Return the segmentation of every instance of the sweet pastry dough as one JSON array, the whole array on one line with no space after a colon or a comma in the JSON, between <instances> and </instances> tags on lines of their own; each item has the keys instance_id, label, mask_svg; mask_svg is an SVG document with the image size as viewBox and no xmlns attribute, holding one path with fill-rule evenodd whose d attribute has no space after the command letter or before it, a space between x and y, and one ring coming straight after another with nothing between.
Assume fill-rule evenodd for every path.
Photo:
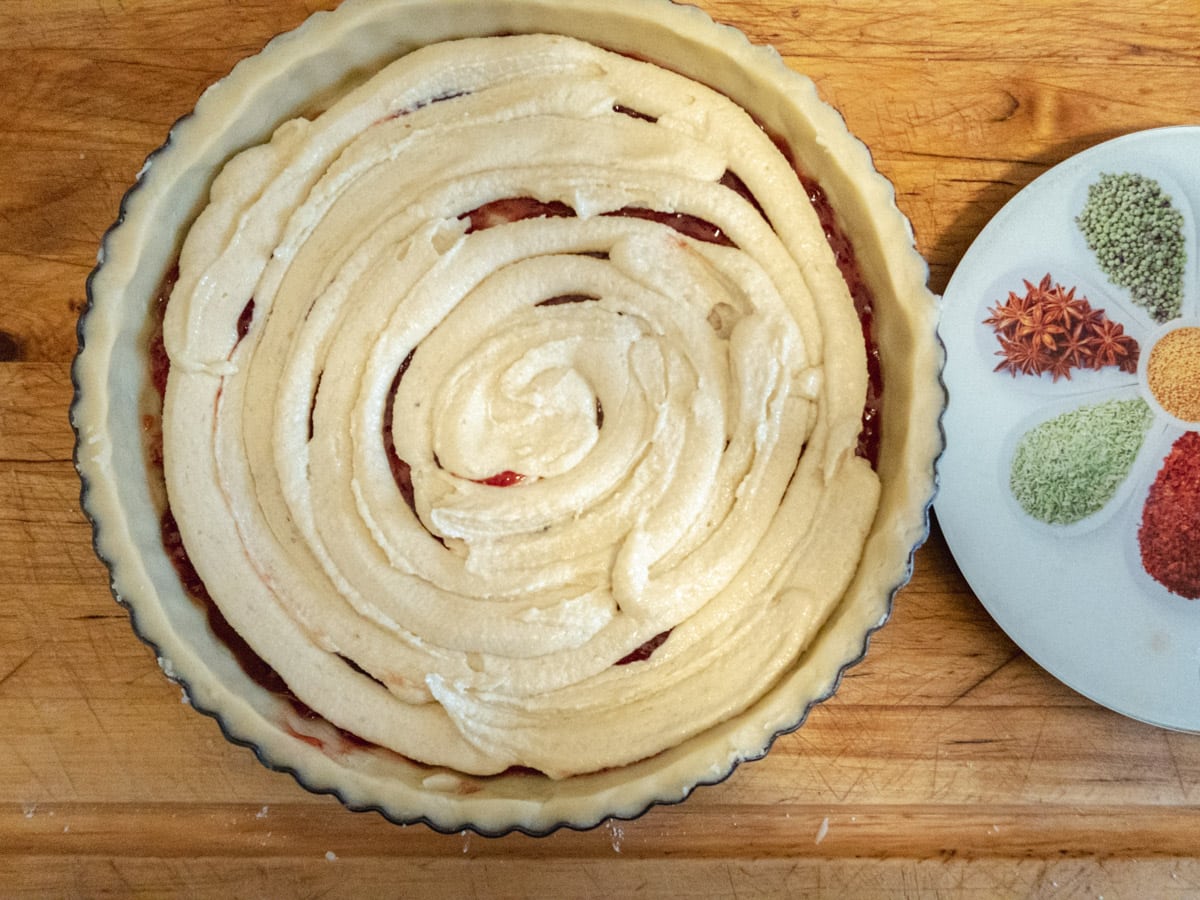
<instances>
[{"instance_id":1,"label":"sweet pastry dough","mask_svg":"<svg viewBox=\"0 0 1200 900\"><path fill-rule=\"evenodd\" d=\"M416 6L479 11L478 37L423 41L356 86L329 84L319 113L297 100L294 114L222 165L186 233L162 331L171 368L162 416L167 501L190 559L222 616L303 705L301 721L256 689L250 714L226 690L241 676L187 674L232 732L312 785L400 818L493 830L587 824L684 793L759 752L829 690L883 617L925 529L941 400L930 296L906 226L861 147L808 88L784 91L750 114L737 92L788 74L779 62L697 13L662 3L442 3L358 0L262 55L284 60L348 41L385 12L418 16ZM863 324L799 169L821 182L857 252L856 271L870 287L885 382L879 460L857 451L870 379ZM642 60L637 45L647 22L669 21L679 44L659 43L665 68ZM190 637L144 619L175 674ZM97 539L105 559L152 553ZM90 431L86 395L73 412L85 447ZM89 509L103 530L108 498L92 495ZM691 59L720 91L680 73ZM230 76L253 86L263 66Z\"/></svg>"}]
</instances>

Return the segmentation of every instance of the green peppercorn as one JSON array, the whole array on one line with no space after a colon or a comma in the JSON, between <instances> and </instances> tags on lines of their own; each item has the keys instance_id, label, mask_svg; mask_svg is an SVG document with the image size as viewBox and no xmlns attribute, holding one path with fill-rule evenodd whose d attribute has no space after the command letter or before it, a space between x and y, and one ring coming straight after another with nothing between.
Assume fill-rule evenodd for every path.
<instances>
[{"instance_id":1,"label":"green peppercorn","mask_svg":"<svg viewBox=\"0 0 1200 900\"><path fill-rule=\"evenodd\" d=\"M1182 214L1154 179L1135 173L1102 173L1097 181L1089 186L1087 200L1076 221L1099 265L1114 285L1127 289L1133 302L1147 311L1154 320L1161 323L1180 316L1186 255Z\"/></svg>"}]
</instances>

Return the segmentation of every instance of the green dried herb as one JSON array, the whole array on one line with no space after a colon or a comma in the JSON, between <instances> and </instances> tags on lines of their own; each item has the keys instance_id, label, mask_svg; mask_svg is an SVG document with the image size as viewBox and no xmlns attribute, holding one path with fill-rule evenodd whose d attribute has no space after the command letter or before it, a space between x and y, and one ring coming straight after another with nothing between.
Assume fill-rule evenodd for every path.
<instances>
[{"instance_id":1,"label":"green dried herb","mask_svg":"<svg viewBox=\"0 0 1200 900\"><path fill-rule=\"evenodd\" d=\"M1040 424L1026 433L1018 443L1010 471L1010 489L1024 510L1035 519L1051 524L1071 524L1096 513L1111 499L1128 474L1153 419L1151 408L1141 399L1108 401L1067 412Z\"/></svg>"}]
</instances>

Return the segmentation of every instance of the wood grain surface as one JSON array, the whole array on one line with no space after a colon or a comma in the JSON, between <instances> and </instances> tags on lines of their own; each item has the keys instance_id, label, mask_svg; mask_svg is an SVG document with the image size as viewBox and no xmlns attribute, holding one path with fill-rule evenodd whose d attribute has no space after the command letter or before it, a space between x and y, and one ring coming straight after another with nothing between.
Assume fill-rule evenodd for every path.
<instances>
[{"instance_id":1,"label":"wood grain surface","mask_svg":"<svg viewBox=\"0 0 1200 900\"><path fill-rule=\"evenodd\" d=\"M80 508L67 413L76 322L100 239L144 160L210 82L329 0L0 0L0 504L0 897L214 896L225 897L687 896L1200 897L1200 736L1156 730L1095 706L1042 672L991 622L956 567L936 524L891 620L836 694L767 756L684 802L586 832L494 839L398 826L308 793L223 739L215 722L188 708L111 597ZM1051 0L700 0L698 6L779 50L793 67L810 74L894 182L939 294L971 241L1005 201L1045 169L1100 141L1146 127L1200 122L1200 7L1195 0Z\"/></svg>"}]
</instances>

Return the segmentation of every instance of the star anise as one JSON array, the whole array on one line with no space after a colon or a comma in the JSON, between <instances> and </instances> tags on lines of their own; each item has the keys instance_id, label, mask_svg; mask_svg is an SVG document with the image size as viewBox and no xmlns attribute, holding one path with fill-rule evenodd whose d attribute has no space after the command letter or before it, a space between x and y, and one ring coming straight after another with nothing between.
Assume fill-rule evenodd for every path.
<instances>
[{"instance_id":1,"label":"star anise","mask_svg":"<svg viewBox=\"0 0 1200 900\"><path fill-rule=\"evenodd\" d=\"M982 321L992 327L1001 346L997 354L1003 358L994 371L1008 371L1012 374L1040 375L1048 372L1054 381L1070 378L1072 369L1117 366L1126 373L1136 371L1139 348L1136 341L1124 333L1122 326L1109 320L1103 310L1092 307L1086 296L1076 296L1076 287L1067 288L1055 283L1049 273L1036 285L1025 279L1026 293L1010 292L1006 301L988 309L990 315Z\"/></svg>"},{"instance_id":2,"label":"star anise","mask_svg":"<svg viewBox=\"0 0 1200 900\"><path fill-rule=\"evenodd\" d=\"M1010 291L1006 302L988 309L992 315L983 320L985 324L991 326L995 331L1010 334L1015 331L1020 322L1021 316L1025 314L1030 305L1029 295L1020 295Z\"/></svg>"},{"instance_id":3,"label":"star anise","mask_svg":"<svg viewBox=\"0 0 1200 900\"><path fill-rule=\"evenodd\" d=\"M999 337L1002 349L995 354L1003 357L1002 361L995 367L994 371L1009 370L1014 377L1018 374L1036 375L1046 370L1052 361L1042 344L1018 339Z\"/></svg>"},{"instance_id":4,"label":"star anise","mask_svg":"<svg viewBox=\"0 0 1200 900\"><path fill-rule=\"evenodd\" d=\"M1053 289L1044 293L1041 305L1046 319L1061 325L1068 329L1083 320L1086 315L1091 312L1091 306L1085 298L1075 298L1076 287L1065 290L1061 285L1055 285Z\"/></svg>"},{"instance_id":5,"label":"star anise","mask_svg":"<svg viewBox=\"0 0 1200 900\"><path fill-rule=\"evenodd\" d=\"M1075 366L1064 356L1060 355L1056 355L1046 370L1050 373L1054 382L1056 382L1061 379L1070 380L1070 372Z\"/></svg>"},{"instance_id":6,"label":"star anise","mask_svg":"<svg viewBox=\"0 0 1200 900\"><path fill-rule=\"evenodd\" d=\"M1094 326L1093 368L1099 369L1108 366L1118 366L1136 351L1136 344L1130 336L1125 334L1122 324L1106 319Z\"/></svg>"},{"instance_id":7,"label":"star anise","mask_svg":"<svg viewBox=\"0 0 1200 900\"><path fill-rule=\"evenodd\" d=\"M1017 339L1025 339L1033 343L1042 345L1048 352L1055 349L1059 337L1067 332L1064 327L1051 319L1042 305L1034 304L1021 316L1015 334Z\"/></svg>"},{"instance_id":8,"label":"star anise","mask_svg":"<svg viewBox=\"0 0 1200 900\"><path fill-rule=\"evenodd\" d=\"M1069 367L1082 368L1092 367L1093 349L1096 340L1089 325L1084 322L1078 322L1065 336L1058 349L1060 357Z\"/></svg>"}]
</instances>

